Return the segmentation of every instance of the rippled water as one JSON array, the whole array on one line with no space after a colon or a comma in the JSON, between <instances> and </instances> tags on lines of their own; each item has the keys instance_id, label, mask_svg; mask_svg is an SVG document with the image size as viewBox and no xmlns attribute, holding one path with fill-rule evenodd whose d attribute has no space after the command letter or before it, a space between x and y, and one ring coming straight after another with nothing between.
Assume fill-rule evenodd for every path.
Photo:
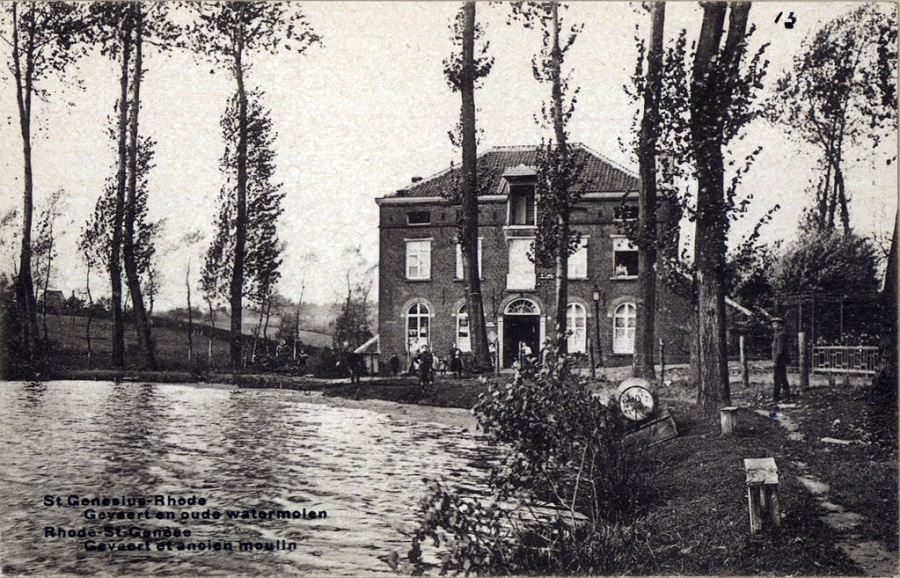
<instances>
[{"instance_id":1,"label":"rippled water","mask_svg":"<svg viewBox=\"0 0 900 578\"><path fill-rule=\"evenodd\" d=\"M286 574L349 575L392 573L379 558L392 550L405 553L410 543L404 532L414 525L416 504L425 490L423 479L441 477L463 486L484 475L472 432L433 423L416 422L365 409L354 409L323 401L312 403L303 393L283 390L248 390L153 384L85 382L0 383L0 556L5 574L230 575ZM231 543L235 551L157 551L164 539L151 539L151 551L85 551L89 542L143 544L144 538L128 536L132 529L190 529L193 536L169 539L175 549L178 542L209 545ZM204 506L95 507L55 505L57 495L65 505L73 494L80 498L167 495L177 497L204 496L209 502ZM304 511L328 512L325 519L225 519L225 510ZM87 510L151 512L151 520L86 520ZM157 512L199 514L207 510L223 514L219 520L155 520ZM46 527L98 531L99 537L46 538ZM239 552L239 542L288 546L296 543L296 550ZM104 527L120 528L125 537L103 537ZM45 496L53 496L54 506L45 506Z\"/></svg>"}]
</instances>

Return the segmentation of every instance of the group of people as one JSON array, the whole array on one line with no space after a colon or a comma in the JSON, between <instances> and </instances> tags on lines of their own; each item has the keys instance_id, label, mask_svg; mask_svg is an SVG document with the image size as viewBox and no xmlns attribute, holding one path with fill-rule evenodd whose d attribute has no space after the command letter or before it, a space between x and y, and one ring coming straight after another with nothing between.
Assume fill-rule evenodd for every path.
<instances>
[{"instance_id":1,"label":"group of people","mask_svg":"<svg viewBox=\"0 0 900 578\"><path fill-rule=\"evenodd\" d=\"M437 370L444 376L448 369L455 378L461 378L463 374L463 353L456 343L453 343L448 354L445 358L435 356L427 344L423 344L416 353L411 356L409 373L417 376L422 387L426 388L434 383L434 374ZM401 366L400 356L394 351L389 361L392 375L396 376L400 374Z\"/></svg>"}]
</instances>

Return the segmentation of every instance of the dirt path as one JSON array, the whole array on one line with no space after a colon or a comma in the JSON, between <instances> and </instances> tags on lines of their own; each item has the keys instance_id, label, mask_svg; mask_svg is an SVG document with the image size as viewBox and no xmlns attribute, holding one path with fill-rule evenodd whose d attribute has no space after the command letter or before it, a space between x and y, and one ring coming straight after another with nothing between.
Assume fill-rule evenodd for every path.
<instances>
[{"instance_id":1,"label":"dirt path","mask_svg":"<svg viewBox=\"0 0 900 578\"><path fill-rule=\"evenodd\" d=\"M812 495L826 513L821 518L823 522L838 532L841 537L837 545L846 554L869 576L897 576L900 571L900 561L898 553L890 550L878 541L864 539L860 531L868 522L865 517L833 501L829 493L832 488L814 474L808 464L795 460L792 465L803 474L795 477ZM820 444L828 444L838 447L859 443L857 440L847 440L829 437L809 440L801 428L801 420L798 414L803 414L802 402L779 404L773 409L754 409L756 413L771 418L782 426L788 434L788 439L797 442Z\"/></svg>"}]
</instances>

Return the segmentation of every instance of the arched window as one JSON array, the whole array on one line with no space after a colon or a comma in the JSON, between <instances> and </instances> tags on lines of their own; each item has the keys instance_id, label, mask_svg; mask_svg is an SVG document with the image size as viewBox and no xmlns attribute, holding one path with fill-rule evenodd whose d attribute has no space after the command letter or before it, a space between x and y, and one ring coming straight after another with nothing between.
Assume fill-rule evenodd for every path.
<instances>
[{"instance_id":1,"label":"arched window","mask_svg":"<svg viewBox=\"0 0 900 578\"><path fill-rule=\"evenodd\" d=\"M507 315L537 315L540 313L536 305L532 301L525 299L518 299L509 303L506 307L504 313Z\"/></svg>"},{"instance_id":2,"label":"arched window","mask_svg":"<svg viewBox=\"0 0 900 578\"><path fill-rule=\"evenodd\" d=\"M467 307L464 303L458 310L456 318L456 343L458 348L464 352L471 352L471 346L468 315L467 311Z\"/></svg>"},{"instance_id":3,"label":"arched window","mask_svg":"<svg viewBox=\"0 0 900 578\"><path fill-rule=\"evenodd\" d=\"M570 303L567 308L567 327L570 332L567 343L567 348L569 353L584 353L587 351L586 346L586 312L584 307L577 303Z\"/></svg>"},{"instance_id":4,"label":"arched window","mask_svg":"<svg viewBox=\"0 0 900 578\"><path fill-rule=\"evenodd\" d=\"M408 351L413 352L417 352L423 345L428 345L430 315L427 306L421 303L415 303L410 308L407 313L406 323L407 327Z\"/></svg>"},{"instance_id":5,"label":"arched window","mask_svg":"<svg viewBox=\"0 0 900 578\"><path fill-rule=\"evenodd\" d=\"M613 323L613 353L620 354L633 354L634 350L636 319L636 306L632 303L622 303L615 309Z\"/></svg>"}]
</instances>

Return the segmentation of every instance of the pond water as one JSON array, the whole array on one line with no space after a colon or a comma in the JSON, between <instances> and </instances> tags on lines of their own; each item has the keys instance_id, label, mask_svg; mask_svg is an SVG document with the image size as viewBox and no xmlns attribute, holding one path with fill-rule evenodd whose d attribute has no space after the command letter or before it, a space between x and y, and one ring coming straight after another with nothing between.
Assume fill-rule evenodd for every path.
<instances>
[{"instance_id":1,"label":"pond water","mask_svg":"<svg viewBox=\"0 0 900 578\"><path fill-rule=\"evenodd\" d=\"M419 421L321 399L313 400L304 392L108 382L0 383L0 557L3 574L224 575L353 575L392 574L390 567L380 559L393 550L404 556L409 546L408 532L415 525L417 504L427 487L423 479L440 478L463 487L485 477L484 456L476 445L476 434L452 426Z\"/></svg>"}]
</instances>

